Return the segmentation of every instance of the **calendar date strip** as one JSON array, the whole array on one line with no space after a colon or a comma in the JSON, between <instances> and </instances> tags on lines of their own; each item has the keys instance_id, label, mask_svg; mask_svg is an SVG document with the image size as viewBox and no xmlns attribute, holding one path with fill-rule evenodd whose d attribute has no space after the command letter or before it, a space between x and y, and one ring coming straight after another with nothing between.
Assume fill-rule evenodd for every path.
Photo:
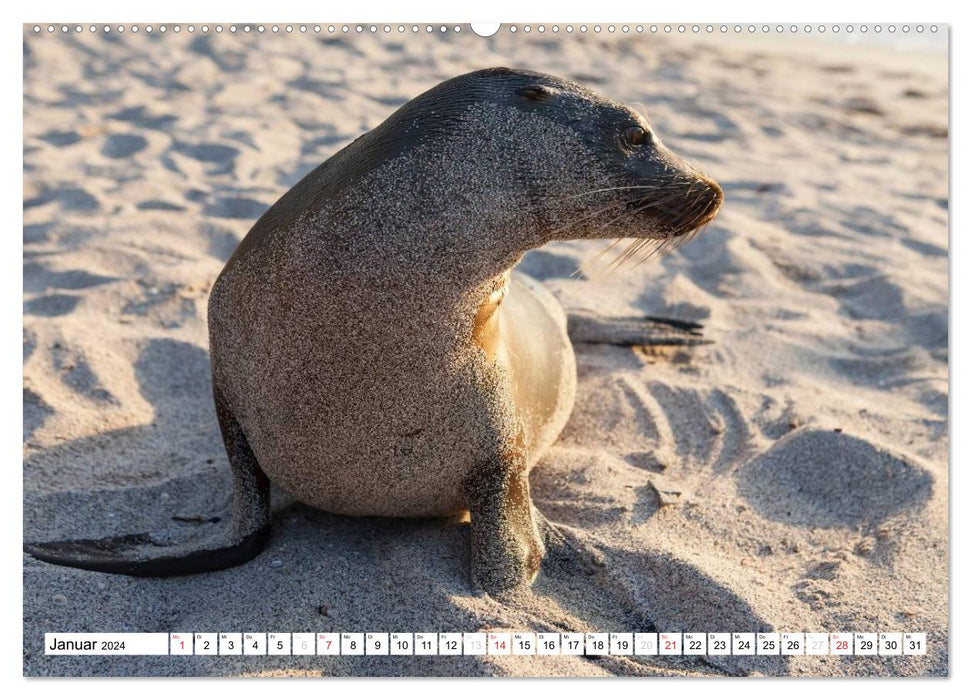
<instances>
[{"instance_id":1,"label":"calendar date strip","mask_svg":"<svg viewBox=\"0 0 971 700\"><path fill-rule=\"evenodd\" d=\"M287 656L452 656L489 655L539 656L560 655L593 656L740 656L847 655L912 656L927 654L926 632L840 632L828 633L746 632L724 633L687 632L635 633L551 633L517 632L439 633L258 632L164 633L45 633L45 655Z\"/></svg>"}]
</instances>

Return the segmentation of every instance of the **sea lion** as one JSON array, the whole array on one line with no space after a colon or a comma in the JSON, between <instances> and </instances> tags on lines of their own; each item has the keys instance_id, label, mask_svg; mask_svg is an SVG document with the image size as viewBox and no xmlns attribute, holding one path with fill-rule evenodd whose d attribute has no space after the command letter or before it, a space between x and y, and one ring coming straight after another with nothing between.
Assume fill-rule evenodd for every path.
<instances>
[{"instance_id":1,"label":"sea lion","mask_svg":"<svg viewBox=\"0 0 971 700\"><path fill-rule=\"evenodd\" d=\"M452 78L417 97L308 174L264 214L245 237L213 285L208 305L213 394L233 477L234 501L229 516L201 540L179 544L155 541L150 535L29 545L27 552L47 561L103 571L159 576L214 570L244 562L260 551L270 530L269 485L271 481L303 503L335 513L359 516L436 516L470 511L473 581L492 595L530 583L536 576L552 529L530 502L528 472L565 426L575 398L576 372L566 315L550 292L514 268L525 252L557 238L637 238L621 257L676 245L714 217L724 198L717 184L664 148L641 113L570 81L529 71L494 68ZM569 327L582 341L633 344L697 342L696 327L640 319L602 320L589 315L570 320Z\"/></svg>"}]
</instances>

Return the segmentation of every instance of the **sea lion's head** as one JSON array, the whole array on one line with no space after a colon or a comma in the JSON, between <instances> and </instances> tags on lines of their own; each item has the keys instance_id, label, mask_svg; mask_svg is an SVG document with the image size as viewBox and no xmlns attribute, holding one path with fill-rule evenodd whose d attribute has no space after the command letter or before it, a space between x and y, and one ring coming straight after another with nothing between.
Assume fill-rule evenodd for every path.
<instances>
[{"instance_id":1,"label":"sea lion's head","mask_svg":"<svg viewBox=\"0 0 971 700\"><path fill-rule=\"evenodd\" d=\"M444 82L404 104L383 123L354 142L324 165L312 195L321 202L339 194L341 222L361 221L361 249L389 254L391 250L449 268L459 265L489 275L514 263L525 251L555 239L637 239L623 254L634 259L679 245L715 216L724 198L716 182L668 150L642 113L571 81L531 71L495 68L462 75Z\"/></svg>"},{"instance_id":2,"label":"sea lion's head","mask_svg":"<svg viewBox=\"0 0 971 700\"><path fill-rule=\"evenodd\" d=\"M527 171L519 177L532 192L537 205L554 224L549 238L607 238L624 237L659 240L678 239L694 232L714 218L723 202L723 192L716 182L666 148L643 114L628 106L602 96L574 82L532 72L498 69L471 75L505 92L505 102L510 108L507 128L498 130L489 138L521 140L524 147L532 150L534 158L513 158Z\"/></svg>"},{"instance_id":3,"label":"sea lion's head","mask_svg":"<svg viewBox=\"0 0 971 700\"><path fill-rule=\"evenodd\" d=\"M451 169L467 190L487 191L506 213L513 209L529 248L552 239L587 238L632 238L675 245L714 218L724 198L717 183L667 149L642 113L571 81L544 74L504 68L493 68L463 75L443 83L408 103L393 118L398 125L407 125L411 138L440 153L444 167ZM516 191L518 198L508 197L508 190ZM490 213L479 203L485 217Z\"/></svg>"}]
</instances>

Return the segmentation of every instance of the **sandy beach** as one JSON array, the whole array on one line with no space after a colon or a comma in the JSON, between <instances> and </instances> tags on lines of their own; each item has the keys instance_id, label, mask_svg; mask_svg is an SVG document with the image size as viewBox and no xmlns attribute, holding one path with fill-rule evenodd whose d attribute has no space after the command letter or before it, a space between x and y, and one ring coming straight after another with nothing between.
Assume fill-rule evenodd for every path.
<instances>
[{"instance_id":1,"label":"sandy beach","mask_svg":"<svg viewBox=\"0 0 971 700\"><path fill-rule=\"evenodd\" d=\"M665 351L577 344L577 405L562 436L531 474L532 495L539 509L596 553L582 568L542 573L530 593L501 603L471 588L467 522L343 517L312 510L275 491L273 540L255 560L231 570L175 579L138 579L53 566L23 556L25 676L223 675L564 676L653 675L939 676L948 674L948 54L805 38L501 33L489 39L463 33L241 34L34 34L24 27L24 541L95 538L176 526L189 530L226 507L229 473L210 394L206 307L210 286L255 219L305 174L423 90L461 73L501 64L564 76L645 111L664 143L720 182L727 199L706 234L662 260L595 279L574 275L607 241L558 242L528 253L519 267L545 284L565 307L612 315L658 315L702 323L710 345ZM44 657L43 632L650 631L927 632L928 655L901 657Z\"/></svg>"}]
</instances>

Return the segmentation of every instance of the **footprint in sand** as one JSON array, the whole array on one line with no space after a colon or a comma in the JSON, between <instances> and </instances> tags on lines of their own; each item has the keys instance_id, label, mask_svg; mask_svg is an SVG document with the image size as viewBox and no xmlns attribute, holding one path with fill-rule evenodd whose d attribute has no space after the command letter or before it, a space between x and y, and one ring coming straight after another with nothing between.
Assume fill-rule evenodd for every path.
<instances>
[{"instance_id":1,"label":"footprint in sand","mask_svg":"<svg viewBox=\"0 0 971 700\"><path fill-rule=\"evenodd\" d=\"M189 46L189 50L211 59L223 73L231 73L243 70L246 65L246 54L241 51L231 51L224 48L217 48L211 37L205 36L197 36Z\"/></svg>"},{"instance_id":2,"label":"footprint in sand","mask_svg":"<svg viewBox=\"0 0 971 700\"><path fill-rule=\"evenodd\" d=\"M174 145L173 150L200 162L214 164L220 172L229 172L232 168L234 161L241 152L237 148L216 143L193 143L179 142Z\"/></svg>"},{"instance_id":3,"label":"footprint in sand","mask_svg":"<svg viewBox=\"0 0 971 700\"><path fill-rule=\"evenodd\" d=\"M167 509L164 503L156 503L161 483L174 478L188 479L197 472L228 474L223 468L210 467L215 461L225 459L211 395L208 354L202 347L165 338L153 338L146 341L133 367L141 396L152 406L154 417L143 425L104 431L90 436L57 442L30 457L23 466L31 481L31 494L25 498L38 517L30 520L40 527L66 532L71 526L71 513L58 510L68 501L91 503L90 491L111 484L112 509L142 523L140 528ZM32 420L24 426L36 430L45 415L42 403L25 394L25 415ZM218 485L202 489L197 477L187 488L199 492L207 499L222 499L228 491ZM77 491L64 485L72 484L79 470L87 474L90 488ZM59 361L65 373L76 374L77 365L67 370L74 357L74 353L66 352ZM89 392L92 388L83 374L65 380L81 384ZM47 498L54 492L62 493L65 500L48 502ZM124 495L129 488L142 494L133 500Z\"/></svg>"},{"instance_id":4,"label":"footprint in sand","mask_svg":"<svg viewBox=\"0 0 971 700\"><path fill-rule=\"evenodd\" d=\"M841 281L832 287L828 292L840 302L842 312L850 318L857 320L897 320L907 316L907 307L902 286L897 280L879 275L855 281L845 282Z\"/></svg>"},{"instance_id":5,"label":"footprint in sand","mask_svg":"<svg viewBox=\"0 0 971 700\"><path fill-rule=\"evenodd\" d=\"M23 388L23 440L26 442L33 434L37 429L41 427L48 417L56 412L39 395L29 389Z\"/></svg>"},{"instance_id":6,"label":"footprint in sand","mask_svg":"<svg viewBox=\"0 0 971 700\"><path fill-rule=\"evenodd\" d=\"M23 244L43 243L49 240L49 232L53 225L52 221L38 224L25 224L23 227Z\"/></svg>"},{"instance_id":7,"label":"footprint in sand","mask_svg":"<svg viewBox=\"0 0 971 700\"><path fill-rule=\"evenodd\" d=\"M101 149L101 154L109 158L117 159L121 159L129 157L145 149L148 144L147 140L142 136L131 134L110 134L106 139Z\"/></svg>"},{"instance_id":8,"label":"footprint in sand","mask_svg":"<svg viewBox=\"0 0 971 700\"><path fill-rule=\"evenodd\" d=\"M904 238L899 243L924 256L931 257L947 257L948 253L947 249L930 243L923 242L913 238Z\"/></svg>"},{"instance_id":9,"label":"footprint in sand","mask_svg":"<svg viewBox=\"0 0 971 700\"><path fill-rule=\"evenodd\" d=\"M253 199L242 197L230 197L226 198L219 198L205 207L205 214L222 218L257 220L267 209L268 205Z\"/></svg>"},{"instance_id":10,"label":"footprint in sand","mask_svg":"<svg viewBox=\"0 0 971 700\"><path fill-rule=\"evenodd\" d=\"M140 128L151 129L166 131L179 117L170 114L154 115L149 113L144 106L138 106L124 109L108 116L109 119L126 122L131 124Z\"/></svg>"},{"instance_id":11,"label":"footprint in sand","mask_svg":"<svg viewBox=\"0 0 971 700\"><path fill-rule=\"evenodd\" d=\"M24 200L23 209L28 209L43 206L52 202L57 202L63 211L72 212L93 212L99 210L101 206L97 198L81 188L68 186L56 188L46 188L37 196Z\"/></svg>"},{"instance_id":12,"label":"footprint in sand","mask_svg":"<svg viewBox=\"0 0 971 700\"><path fill-rule=\"evenodd\" d=\"M61 272L52 270L39 263L29 262L23 266L23 291L29 293L38 293L53 289L78 290L85 289L105 284L116 280L117 278L94 274L82 269L74 269Z\"/></svg>"},{"instance_id":13,"label":"footprint in sand","mask_svg":"<svg viewBox=\"0 0 971 700\"><path fill-rule=\"evenodd\" d=\"M33 354L37 347L37 338L35 333L25 328L23 331L23 362L25 363Z\"/></svg>"},{"instance_id":14,"label":"footprint in sand","mask_svg":"<svg viewBox=\"0 0 971 700\"><path fill-rule=\"evenodd\" d=\"M54 345L52 352L53 369L67 387L93 401L102 404L119 405L118 401L108 390L104 388L98 376L92 369L85 355L81 350L66 348L59 343Z\"/></svg>"},{"instance_id":15,"label":"footprint in sand","mask_svg":"<svg viewBox=\"0 0 971 700\"><path fill-rule=\"evenodd\" d=\"M212 223L207 222L200 225L200 230L202 237L208 241L207 250L208 254L224 262L228 261L238 245L240 240L232 230Z\"/></svg>"},{"instance_id":16,"label":"footprint in sand","mask_svg":"<svg viewBox=\"0 0 971 700\"><path fill-rule=\"evenodd\" d=\"M35 298L24 303L24 314L31 316L52 317L63 316L71 313L80 301L80 297L74 295L58 294L54 294Z\"/></svg>"},{"instance_id":17,"label":"footprint in sand","mask_svg":"<svg viewBox=\"0 0 971 700\"><path fill-rule=\"evenodd\" d=\"M331 97L336 96L345 84L343 78L337 78L330 80L313 79L305 76L302 76L287 83L287 87L298 90L307 92L325 97Z\"/></svg>"},{"instance_id":18,"label":"footprint in sand","mask_svg":"<svg viewBox=\"0 0 971 700\"><path fill-rule=\"evenodd\" d=\"M811 429L793 433L782 438L770 449L741 468L736 475L739 492L760 515L771 520L812 527L853 527L876 524L901 511L919 507L930 499L933 483L931 474L913 460L878 447L859 438L831 431Z\"/></svg>"},{"instance_id":19,"label":"footprint in sand","mask_svg":"<svg viewBox=\"0 0 971 700\"><path fill-rule=\"evenodd\" d=\"M142 294L139 299L129 299L122 308L122 314L149 317L164 328L178 328L197 315L195 302L183 285L172 283L157 284L149 280L139 280Z\"/></svg>"},{"instance_id":20,"label":"footprint in sand","mask_svg":"<svg viewBox=\"0 0 971 700\"><path fill-rule=\"evenodd\" d=\"M56 147L61 148L75 144L81 140L81 136L76 131L61 131L53 130L41 135L40 139Z\"/></svg>"},{"instance_id":21,"label":"footprint in sand","mask_svg":"<svg viewBox=\"0 0 971 700\"><path fill-rule=\"evenodd\" d=\"M138 210L145 211L185 211L186 207L178 204L167 202L163 200L145 200L136 205Z\"/></svg>"}]
</instances>

